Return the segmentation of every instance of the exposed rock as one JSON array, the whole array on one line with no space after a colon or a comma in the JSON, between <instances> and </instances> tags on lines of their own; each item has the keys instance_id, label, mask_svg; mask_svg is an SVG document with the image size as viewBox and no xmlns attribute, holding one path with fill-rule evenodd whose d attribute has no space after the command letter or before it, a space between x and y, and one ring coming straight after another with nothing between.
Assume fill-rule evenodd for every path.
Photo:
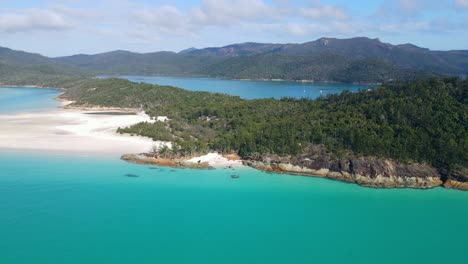
<instances>
[{"instance_id":1,"label":"exposed rock","mask_svg":"<svg viewBox=\"0 0 468 264\"><path fill-rule=\"evenodd\" d=\"M460 168L462 169L455 170L450 173L448 173L447 178L447 179L444 184L444 187L449 188L464 190L468 190L468 168Z\"/></svg>"},{"instance_id":2,"label":"exposed rock","mask_svg":"<svg viewBox=\"0 0 468 264\"><path fill-rule=\"evenodd\" d=\"M180 166L184 168L201 169L209 169L212 167L210 167L208 162L204 162L196 163L184 161L176 161L176 163Z\"/></svg>"},{"instance_id":3,"label":"exposed rock","mask_svg":"<svg viewBox=\"0 0 468 264\"><path fill-rule=\"evenodd\" d=\"M323 39L320 39L320 44L323 46L327 46L329 44L329 40L325 38L321 38Z\"/></svg>"},{"instance_id":4,"label":"exposed rock","mask_svg":"<svg viewBox=\"0 0 468 264\"><path fill-rule=\"evenodd\" d=\"M234 160L234 161L237 160L241 160L241 157L236 153L230 153L232 154L228 154L222 155L222 156L231 161Z\"/></svg>"},{"instance_id":5,"label":"exposed rock","mask_svg":"<svg viewBox=\"0 0 468 264\"><path fill-rule=\"evenodd\" d=\"M356 183L363 186L381 188L420 188L425 189L443 185L442 177L436 169L426 164L403 164L389 160L378 159L373 157L345 159L333 158L327 155L320 155L316 158L310 157L298 157L288 158L273 156L263 157L244 161L244 164L261 170L300 175L314 176L328 178L352 183Z\"/></svg>"},{"instance_id":6,"label":"exposed rock","mask_svg":"<svg viewBox=\"0 0 468 264\"><path fill-rule=\"evenodd\" d=\"M182 159L173 159L156 157L152 155L148 154L125 154L121 156L121 159L132 163L148 165L155 165L179 168L205 169L209 169L211 168L207 162L202 162L198 163L188 162Z\"/></svg>"},{"instance_id":7,"label":"exposed rock","mask_svg":"<svg viewBox=\"0 0 468 264\"><path fill-rule=\"evenodd\" d=\"M441 186L463 190L468 190L468 169L464 168L448 173L442 172L442 174L436 169L430 165L417 163L409 164L405 164L386 159L381 159L374 157L357 157L351 156L345 159L336 156L330 153L324 148L320 146L311 146L308 150L307 155L291 157L281 157L277 155L266 155L258 157L253 157L243 160L243 164L264 171L270 172L319 177L353 183L368 187L381 188L411 188L426 189ZM190 162L183 158L175 158L171 159L158 157L153 154L129 154L121 156L123 160L139 164L168 166L178 168L210 169L208 162L202 162L198 163Z\"/></svg>"}]
</instances>

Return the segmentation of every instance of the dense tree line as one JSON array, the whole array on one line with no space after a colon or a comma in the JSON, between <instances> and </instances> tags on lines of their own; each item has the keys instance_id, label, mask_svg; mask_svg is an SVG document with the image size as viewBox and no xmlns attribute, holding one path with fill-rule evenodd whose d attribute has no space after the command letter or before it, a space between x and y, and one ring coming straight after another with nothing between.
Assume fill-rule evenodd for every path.
<instances>
[{"instance_id":1,"label":"dense tree line","mask_svg":"<svg viewBox=\"0 0 468 264\"><path fill-rule=\"evenodd\" d=\"M267 154L292 155L302 154L310 145L324 145L332 152L338 155L369 155L394 159L406 162L426 162L440 168L451 168L459 165L467 167L468 153L468 81L455 78L447 79L433 79L408 82L400 82L387 83L375 89L358 92L344 92L315 100L288 98L277 100L272 99L246 100L227 95L188 91L172 87L133 83L125 80L116 79L100 80L91 80L75 85L64 94L81 104L142 108L152 116L167 115L173 120L163 125L144 123L120 131L148 136L154 139L166 140L171 137L177 146L174 150L180 155L206 151L210 149L225 152L237 152L243 157Z\"/></svg>"},{"instance_id":2,"label":"dense tree line","mask_svg":"<svg viewBox=\"0 0 468 264\"><path fill-rule=\"evenodd\" d=\"M396 79L410 80L417 78L434 76L430 72L400 67L383 60L375 59L350 59L340 55L334 54L306 55L261 54L253 56L242 56L233 58L217 63L212 64L201 68L200 74L216 77L224 77L240 79L274 79L297 80L332 81L342 82L379 83L387 80Z\"/></svg>"}]
</instances>

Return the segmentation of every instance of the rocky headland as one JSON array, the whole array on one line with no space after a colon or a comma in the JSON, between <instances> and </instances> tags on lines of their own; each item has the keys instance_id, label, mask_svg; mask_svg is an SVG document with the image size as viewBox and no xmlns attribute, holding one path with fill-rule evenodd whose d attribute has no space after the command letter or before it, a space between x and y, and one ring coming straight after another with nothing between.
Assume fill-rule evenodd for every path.
<instances>
[{"instance_id":1,"label":"rocky headland","mask_svg":"<svg viewBox=\"0 0 468 264\"><path fill-rule=\"evenodd\" d=\"M244 160L244 164L260 170L299 175L322 177L357 184L368 187L383 188L414 188L425 189L440 186L444 184L442 177L436 169L426 164L402 164L391 160L379 159L372 157L364 157L349 159L339 159L331 160L324 157L315 158L301 157L287 158L275 156L268 156L249 160Z\"/></svg>"},{"instance_id":2,"label":"rocky headland","mask_svg":"<svg viewBox=\"0 0 468 264\"><path fill-rule=\"evenodd\" d=\"M154 165L171 167L176 168L182 168L203 169L208 169L212 168L208 162L189 162L188 159L182 158L171 158L159 157L156 155L149 153L143 153L141 154L125 154L121 156L121 159L132 163L147 165Z\"/></svg>"},{"instance_id":3,"label":"rocky headland","mask_svg":"<svg viewBox=\"0 0 468 264\"><path fill-rule=\"evenodd\" d=\"M329 153L322 147L316 146L311 148L311 154L291 157L281 157L277 155L266 155L242 159L242 164L260 170L284 174L319 177L352 183L367 187L378 188L407 188L426 189L440 187L463 190L468 190L468 177L467 169L461 169L447 173L438 170L428 164L416 163L407 164L388 159L382 159L375 157L365 157L351 156L347 158L341 158ZM124 161L140 164L166 166L180 168L205 169L213 168L209 161L193 162L199 158L187 157L168 158L149 153L129 154L121 156ZM227 160L230 155L224 155ZM236 155L236 159L241 158Z\"/></svg>"},{"instance_id":4,"label":"rocky headland","mask_svg":"<svg viewBox=\"0 0 468 264\"><path fill-rule=\"evenodd\" d=\"M444 184L444 187L468 191L468 169L466 168L460 168L458 169L453 171L447 174Z\"/></svg>"},{"instance_id":5,"label":"rocky headland","mask_svg":"<svg viewBox=\"0 0 468 264\"><path fill-rule=\"evenodd\" d=\"M347 155L346 159L330 153L323 146L311 146L304 155L300 155L292 157L281 157L277 155L265 155L258 157L253 157L243 160L243 164L260 170L299 175L320 177L352 183L358 184L362 186L378 188L409 188L426 189L441 186L448 188L464 190L468 190L468 169L464 168L460 168L449 172L441 171L427 164L417 163L407 164L388 159L383 159L375 157L361 157L353 155Z\"/></svg>"}]
</instances>

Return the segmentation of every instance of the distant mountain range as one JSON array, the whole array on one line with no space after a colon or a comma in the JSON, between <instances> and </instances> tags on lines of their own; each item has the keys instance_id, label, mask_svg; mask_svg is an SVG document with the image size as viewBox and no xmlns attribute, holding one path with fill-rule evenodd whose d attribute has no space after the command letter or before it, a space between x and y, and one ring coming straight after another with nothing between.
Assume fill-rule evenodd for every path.
<instances>
[{"instance_id":1,"label":"distant mountain range","mask_svg":"<svg viewBox=\"0 0 468 264\"><path fill-rule=\"evenodd\" d=\"M394 45L383 43L378 39L360 37L348 39L324 38L301 44L279 44L245 43L226 46L200 49L191 48L178 53L172 52L137 53L126 51L116 51L92 55L77 55L55 58L49 58L41 55L0 48L0 77L6 67L12 65L18 68L41 70L47 73L114 74L201 76L246 79L275 79L356 82L380 82L392 79L410 79L438 75L468 76L468 50L446 51L433 51L410 44Z\"/></svg>"},{"instance_id":2,"label":"distant mountain range","mask_svg":"<svg viewBox=\"0 0 468 264\"><path fill-rule=\"evenodd\" d=\"M363 37L347 39L323 38L301 44L273 44L251 43L235 44L219 48L191 49L179 52L184 54L201 55L209 55L225 57L232 57L247 56L263 54L277 54L293 56L308 55L318 55L331 54L343 56L347 59L356 60L371 59L380 60L406 68L410 68L448 74L468 74L468 50L454 51L433 51L410 44L394 45L382 42L378 39L371 39Z\"/></svg>"}]
</instances>

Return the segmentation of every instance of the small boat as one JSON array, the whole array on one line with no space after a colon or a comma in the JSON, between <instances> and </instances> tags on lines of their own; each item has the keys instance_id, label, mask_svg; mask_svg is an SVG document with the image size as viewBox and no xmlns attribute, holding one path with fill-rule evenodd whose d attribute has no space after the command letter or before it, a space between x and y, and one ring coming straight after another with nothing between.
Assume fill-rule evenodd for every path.
<instances>
[{"instance_id":1,"label":"small boat","mask_svg":"<svg viewBox=\"0 0 468 264\"><path fill-rule=\"evenodd\" d=\"M231 178L235 179L239 178L239 175L231 175Z\"/></svg>"}]
</instances>

